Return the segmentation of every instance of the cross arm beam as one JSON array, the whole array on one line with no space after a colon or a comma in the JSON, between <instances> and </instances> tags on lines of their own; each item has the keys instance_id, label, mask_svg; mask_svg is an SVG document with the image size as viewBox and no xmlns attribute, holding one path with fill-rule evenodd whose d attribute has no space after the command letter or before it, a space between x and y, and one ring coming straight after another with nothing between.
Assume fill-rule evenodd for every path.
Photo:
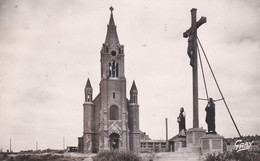
<instances>
[{"instance_id":1,"label":"cross arm beam","mask_svg":"<svg viewBox=\"0 0 260 161\"><path fill-rule=\"evenodd\" d=\"M200 19L196 24L196 28L198 28L203 24L207 22L207 21L206 17L201 17Z\"/></svg>"},{"instance_id":2,"label":"cross arm beam","mask_svg":"<svg viewBox=\"0 0 260 161\"><path fill-rule=\"evenodd\" d=\"M196 24L195 28L197 29L203 24L207 22L207 21L206 17L201 17L200 19ZM193 30L193 29L191 26L188 30L183 33L183 37L186 38L190 36Z\"/></svg>"}]
</instances>

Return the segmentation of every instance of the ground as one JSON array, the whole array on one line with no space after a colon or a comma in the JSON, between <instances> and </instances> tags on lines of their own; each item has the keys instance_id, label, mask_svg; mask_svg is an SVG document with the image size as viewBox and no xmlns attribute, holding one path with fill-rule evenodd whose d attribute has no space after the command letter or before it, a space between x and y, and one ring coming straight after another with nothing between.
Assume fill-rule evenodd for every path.
<instances>
[{"instance_id":1,"label":"ground","mask_svg":"<svg viewBox=\"0 0 260 161\"><path fill-rule=\"evenodd\" d=\"M30 161L47 161L45 160L52 161L92 161L92 157L96 155L97 154L87 154L72 152L71 153L67 152L41 152L37 153L33 152L30 153L26 152L28 153L11 154L4 156L6 157L0 156L0 160L7 161L14 161L12 160L19 161L25 161L23 160ZM167 153L163 152L165 153L142 153L138 155L142 158L142 161L168 161L177 159L178 160L183 160L177 156L173 156L173 153Z\"/></svg>"},{"instance_id":2,"label":"ground","mask_svg":"<svg viewBox=\"0 0 260 161\"><path fill-rule=\"evenodd\" d=\"M53 161L92 161L91 157L95 156L95 154L91 154L75 153L66 153L68 152L62 153L51 152L48 152L44 153L27 153L11 154L5 157L0 158L0 160L7 161L14 161L12 160L19 161L25 161L23 160L30 161L46 161L44 160Z\"/></svg>"}]
</instances>

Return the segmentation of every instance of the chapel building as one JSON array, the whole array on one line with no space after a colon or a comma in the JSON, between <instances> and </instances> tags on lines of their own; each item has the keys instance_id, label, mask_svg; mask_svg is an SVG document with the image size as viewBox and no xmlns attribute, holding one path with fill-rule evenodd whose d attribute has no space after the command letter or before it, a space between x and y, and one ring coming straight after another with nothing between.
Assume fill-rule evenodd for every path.
<instances>
[{"instance_id":1,"label":"chapel building","mask_svg":"<svg viewBox=\"0 0 260 161\"><path fill-rule=\"evenodd\" d=\"M126 80L124 70L124 46L119 43L116 27L113 16L113 9L111 6L111 11L109 23L107 27L107 32L105 42L102 46L101 53L101 71L100 92L93 100L93 91L89 78L87 81L85 89L85 101L83 105L83 136L78 138L78 147L80 152L87 153L93 153L103 150L108 150L117 149L121 151L127 151L140 152L140 138L141 132L139 129L139 116L138 93L136 85L134 80L130 92L130 100L126 96Z\"/></svg>"}]
</instances>

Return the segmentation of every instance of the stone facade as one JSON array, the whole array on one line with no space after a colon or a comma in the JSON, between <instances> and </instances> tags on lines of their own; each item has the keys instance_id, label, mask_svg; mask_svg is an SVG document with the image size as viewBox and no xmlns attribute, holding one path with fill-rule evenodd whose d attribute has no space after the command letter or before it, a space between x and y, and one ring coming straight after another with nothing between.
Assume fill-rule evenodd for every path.
<instances>
[{"instance_id":1,"label":"stone facade","mask_svg":"<svg viewBox=\"0 0 260 161\"><path fill-rule=\"evenodd\" d=\"M200 138L205 135L206 135L206 130L205 130L201 128L190 128L192 129L188 129L186 132L186 143L187 147L199 147L201 144L201 140Z\"/></svg>"},{"instance_id":2,"label":"stone facade","mask_svg":"<svg viewBox=\"0 0 260 161\"><path fill-rule=\"evenodd\" d=\"M223 152L224 150L223 151L224 146L223 143L224 137L219 135L220 134L208 134L201 137L201 146L202 154L204 155L210 153L214 153Z\"/></svg>"},{"instance_id":3,"label":"stone facade","mask_svg":"<svg viewBox=\"0 0 260 161\"><path fill-rule=\"evenodd\" d=\"M108 25L106 38L101 50L101 71L100 92L95 99L92 99L92 95L93 91L89 79L88 80L85 89L85 101L83 105L84 116L83 119L83 136L79 138L79 151L85 153L91 153L103 150L117 149L123 151L127 151L140 152L140 140L139 119L139 107L137 99L138 97L138 92L134 81L130 93L130 100L127 99L126 94L126 80L124 72L124 46L120 45L113 16L112 9L111 11L110 20Z\"/></svg>"},{"instance_id":4,"label":"stone facade","mask_svg":"<svg viewBox=\"0 0 260 161\"><path fill-rule=\"evenodd\" d=\"M184 137L178 137L178 138L174 140L174 150L177 151L178 151L179 148L185 148L186 146L186 138Z\"/></svg>"}]
</instances>

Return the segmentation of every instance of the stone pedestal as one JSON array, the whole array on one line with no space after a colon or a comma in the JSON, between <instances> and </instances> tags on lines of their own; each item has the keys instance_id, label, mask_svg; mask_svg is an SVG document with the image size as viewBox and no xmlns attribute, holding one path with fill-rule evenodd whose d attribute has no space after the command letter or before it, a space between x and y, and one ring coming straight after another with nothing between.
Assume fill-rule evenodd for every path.
<instances>
[{"instance_id":1,"label":"stone pedestal","mask_svg":"<svg viewBox=\"0 0 260 161\"><path fill-rule=\"evenodd\" d=\"M201 128L190 128L192 129L188 129L186 132L186 143L187 147L200 147L201 145L201 137L205 136L206 134L206 130L205 130Z\"/></svg>"},{"instance_id":2,"label":"stone pedestal","mask_svg":"<svg viewBox=\"0 0 260 161\"><path fill-rule=\"evenodd\" d=\"M223 152L223 143L224 137L219 135L220 134L208 134L201 137L201 147L202 153L203 155L209 153L219 152Z\"/></svg>"},{"instance_id":3,"label":"stone pedestal","mask_svg":"<svg viewBox=\"0 0 260 161\"><path fill-rule=\"evenodd\" d=\"M178 151L179 148L183 148L186 147L186 137L178 137L178 138L174 140L174 151Z\"/></svg>"}]
</instances>

